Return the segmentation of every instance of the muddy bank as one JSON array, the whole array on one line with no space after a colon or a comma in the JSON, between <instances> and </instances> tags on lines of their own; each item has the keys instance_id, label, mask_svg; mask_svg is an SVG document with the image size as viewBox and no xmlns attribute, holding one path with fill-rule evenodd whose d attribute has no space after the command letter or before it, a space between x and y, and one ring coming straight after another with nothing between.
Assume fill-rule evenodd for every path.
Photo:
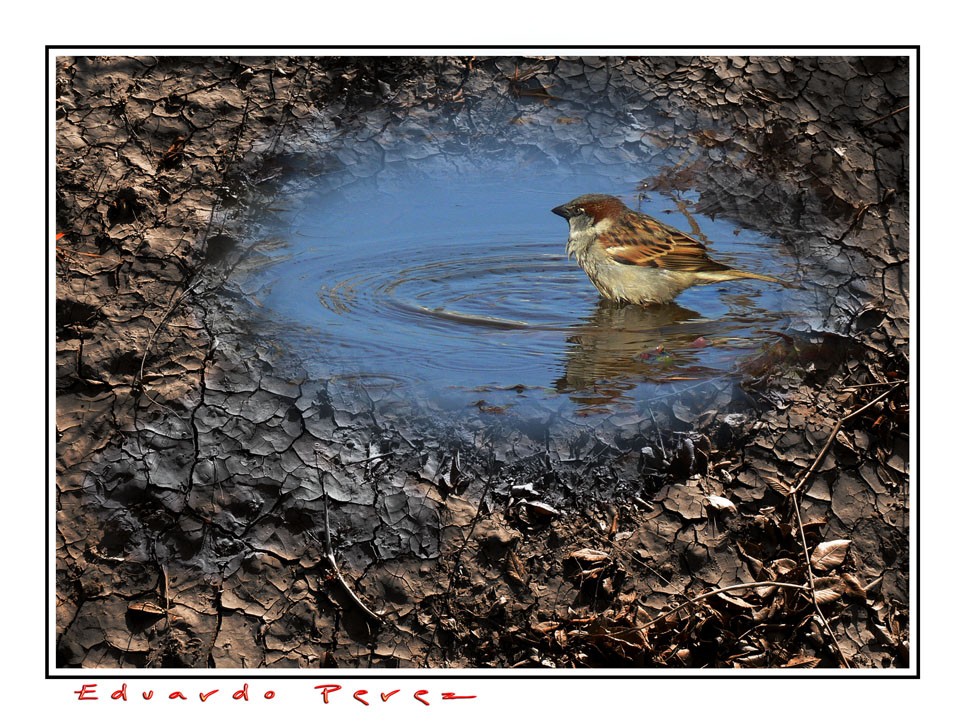
<instances>
[{"instance_id":1,"label":"muddy bank","mask_svg":"<svg viewBox=\"0 0 965 724\"><path fill-rule=\"evenodd\" d=\"M64 58L58 61L57 191L58 607L59 667L829 666L896 667L908 665L908 194L908 65L900 59L595 58L293 59ZM722 380L668 384L664 397L604 415L518 413L495 398L455 412L419 405L373 385L338 385L253 330L244 270L259 260L249 206L293 199L337 170L368 178L406 160L453 165L490 153L518 161L579 157L592 164L641 163L640 194L697 194L699 209L768 232L801 264L798 323ZM573 382L603 396L621 383L597 378L592 347L572 367ZM673 610L704 592L739 586ZM328 538L343 585L326 554Z\"/></svg>"}]
</instances>

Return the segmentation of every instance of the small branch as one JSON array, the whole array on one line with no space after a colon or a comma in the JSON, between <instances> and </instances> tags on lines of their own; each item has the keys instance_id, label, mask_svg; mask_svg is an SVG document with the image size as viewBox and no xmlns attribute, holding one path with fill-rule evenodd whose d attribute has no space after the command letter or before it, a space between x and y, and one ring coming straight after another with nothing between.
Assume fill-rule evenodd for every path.
<instances>
[{"instance_id":1,"label":"small branch","mask_svg":"<svg viewBox=\"0 0 965 724\"><path fill-rule=\"evenodd\" d=\"M787 496L792 496L800 490L823 461L825 457L843 424L843 420L839 419L832 430L823 447L816 457L812 464L790 491Z\"/></svg>"},{"instance_id":2,"label":"small branch","mask_svg":"<svg viewBox=\"0 0 965 724\"><path fill-rule=\"evenodd\" d=\"M396 451L388 451L390 452L382 453L358 460L345 462L342 465L348 466L357 465L382 459L396 454Z\"/></svg>"},{"instance_id":3,"label":"small branch","mask_svg":"<svg viewBox=\"0 0 965 724\"><path fill-rule=\"evenodd\" d=\"M838 388L842 391L855 391L861 389L873 387L892 386L897 384L894 382L874 382L870 383L849 385L844 387Z\"/></svg>"},{"instance_id":4,"label":"small branch","mask_svg":"<svg viewBox=\"0 0 965 724\"><path fill-rule=\"evenodd\" d=\"M905 106L897 109L889 113L867 122L863 124L863 128L867 128L878 123L894 116L898 114L909 110L910 104Z\"/></svg>"},{"instance_id":5,"label":"small branch","mask_svg":"<svg viewBox=\"0 0 965 724\"><path fill-rule=\"evenodd\" d=\"M812 464L797 483L793 487L788 495L793 495L802 489L804 485L815 471L819 467L844 423L860 414L889 395L895 389L905 383L901 382L896 382L887 390L866 404L854 410L838 420L827 439L823 447Z\"/></svg>"},{"instance_id":6,"label":"small branch","mask_svg":"<svg viewBox=\"0 0 965 724\"><path fill-rule=\"evenodd\" d=\"M662 436L659 429L655 416L652 409L648 405L648 410L650 417L652 421L658 437L658 442L661 452L663 458L665 461L667 457L662 440Z\"/></svg>"},{"instance_id":7,"label":"small branch","mask_svg":"<svg viewBox=\"0 0 965 724\"><path fill-rule=\"evenodd\" d=\"M181 302L202 282L200 277L173 300L151 334L141 359L139 369L134 382L134 388L141 391L153 403L168 410L174 416L183 421L184 419L168 406L158 401L145 390L143 381L146 362L148 356L162 327L166 324L167 320Z\"/></svg>"},{"instance_id":8,"label":"small branch","mask_svg":"<svg viewBox=\"0 0 965 724\"><path fill-rule=\"evenodd\" d=\"M804 526L797 495L814 472L821 464L844 423L856 417L885 398L893 391L905 382L901 381L892 384L889 388L869 402L859 407L837 420L824 445L809 468L805 472L787 495L792 501L808 575L809 591L814 607L821 622L833 643L833 647L845 668L851 668L836 638L828 620L823 613L818 603L813 569L811 563L810 554L806 541Z\"/></svg>"},{"instance_id":9,"label":"small branch","mask_svg":"<svg viewBox=\"0 0 965 724\"><path fill-rule=\"evenodd\" d=\"M98 254L83 252L66 249L60 246L55 246L55 253L61 257L69 255L90 257L91 258L104 258L104 255ZM109 259L109 261L117 261L114 259Z\"/></svg>"},{"instance_id":10,"label":"small branch","mask_svg":"<svg viewBox=\"0 0 965 724\"><path fill-rule=\"evenodd\" d=\"M905 381L900 381L893 384L889 389L861 407L851 412L843 418L841 420L842 423L847 421L863 412L888 396L893 390L902 385Z\"/></svg>"},{"instance_id":11,"label":"small branch","mask_svg":"<svg viewBox=\"0 0 965 724\"><path fill-rule=\"evenodd\" d=\"M771 587L770 586L803 590L808 591L808 586L784 582L768 581L761 582L738 584L715 589L700 595L693 598L689 598L686 602L638 626L625 630L628 631L637 631L642 630L666 618L683 609L693 605L702 600L727 591L738 590L750 588Z\"/></svg>"},{"instance_id":12,"label":"small branch","mask_svg":"<svg viewBox=\"0 0 965 724\"><path fill-rule=\"evenodd\" d=\"M806 542L804 527L796 495L792 494L791 499L793 503L808 574L809 585L808 589L818 616L833 642L834 648L845 668L851 668L841 648L827 619L821 610L817 600L816 589L809 551Z\"/></svg>"},{"instance_id":13,"label":"small branch","mask_svg":"<svg viewBox=\"0 0 965 724\"><path fill-rule=\"evenodd\" d=\"M328 501L327 493L319 461L320 454L317 448L314 452L316 473L322 490L322 495L324 522L324 538L325 556L337 580L347 595L359 609L371 619L381 625L383 621L381 617L366 606L355 593L343 576L336 561L331 540Z\"/></svg>"}]
</instances>

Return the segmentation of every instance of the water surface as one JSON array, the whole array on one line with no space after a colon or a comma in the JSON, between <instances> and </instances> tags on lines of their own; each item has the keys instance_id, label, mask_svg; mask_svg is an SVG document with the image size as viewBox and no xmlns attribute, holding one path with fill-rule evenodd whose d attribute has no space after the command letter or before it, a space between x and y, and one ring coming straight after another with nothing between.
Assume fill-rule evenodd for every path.
<instances>
[{"instance_id":1,"label":"water surface","mask_svg":"<svg viewBox=\"0 0 965 724\"><path fill-rule=\"evenodd\" d=\"M412 166L339 186L328 179L315 191L301 195L287 207L265 212L255 249L260 262L250 267L242 286L257 312L252 322L255 331L271 338L313 375L389 386L405 396L498 411L530 400L601 409L645 399L669 383L699 380L730 373L738 360L787 325L787 291L777 285L750 281L698 287L682 293L675 304L648 308L605 303L577 264L564 256L568 225L549 210L583 193L614 193L633 207L708 241L715 259L746 269L787 277L792 274L773 239L693 212L691 199L634 193L641 169L606 169L606 176L571 169L500 167L423 172Z\"/></svg>"}]
</instances>

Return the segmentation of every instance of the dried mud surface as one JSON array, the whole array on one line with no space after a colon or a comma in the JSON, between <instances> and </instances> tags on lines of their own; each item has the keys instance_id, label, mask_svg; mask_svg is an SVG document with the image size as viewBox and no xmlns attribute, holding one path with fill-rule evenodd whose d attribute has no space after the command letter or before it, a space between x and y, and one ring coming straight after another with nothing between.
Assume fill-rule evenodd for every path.
<instances>
[{"instance_id":1,"label":"dried mud surface","mask_svg":"<svg viewBox=\"0 0 965 724\"><path fill-rule=\"evenodd\" d=\"M820 667L899 668L909 666L909 330L908 65L901 58L75 58L57 60L57 548L58 667L388 667ZM339 167L367 175L416 153L458 159L465 147L546 157L575 153L603 164L640 159L662 169L641 181L642 193L699 192L699 209L766 231L800 261L805 310L799 329L768 346L733 379L673 385L647 409L554 421L485 406L457 418L372 397L371 390L349 395L306 373L244 327L245 294L236 272L247 263L245 207L253 196L300 194L290 170L309 178ZM593 376L591 349L573 374Z\"/></svg>"}]
</instances>

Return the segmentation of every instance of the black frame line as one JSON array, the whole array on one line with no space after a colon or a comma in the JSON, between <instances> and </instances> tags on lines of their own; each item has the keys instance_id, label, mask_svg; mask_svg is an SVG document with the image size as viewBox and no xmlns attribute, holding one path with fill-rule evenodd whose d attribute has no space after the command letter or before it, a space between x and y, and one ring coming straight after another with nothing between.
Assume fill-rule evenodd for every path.
<instances>
[{"instance_id":1,"label":"black frame line","mask_svg":"<svg viewBox=\"0 0 965 724\"><path fill-rule=\"evenodd\" d=\"M915 337L911 342L917 364L914 378L916 394L921 384L920 307L921 270L920 248L921 216L920 166L921 144L920 61L921 45L699 45L659 45L645 46L623 45L500 45L478 46L456 45L169 45L49 45L45 46L45 245L45 327L47 343L45 350L45 461L51 461L51 331L50 278L52 248L48 244L56 230L50 228L52 180L50 147L53 103L50 83L52 51L60 50L83 51L233 50L274 51L352 51L367 50L424 52L433 50L514 51L537 49L595 51L638 49L642 51L689 50L768 50L778 52L793 50L880 50L913 51L909 56L915 58L915 163L913 169L916 184L914 237L913 251L916 257L914 307ZM806 674L748 673L700 673L684 670L672 673L576 673L584 670L561 671L541 674L478 673L489 669L461 669L464 673L442 673L437 669L318 669L311 672L278 669L270 673L255 669L250 673L194 673L197 669L185 669L181 674L155 673L151 670L133 669L118 673L100 673L96 670L78 669L76 673L51 672L51 538L52 471L49 466L45 472L45 584L45 680L267 680L271 679L360 680L400 679L447 680L537 680L541 679L612 680L666 679L797 680L845 679L850 680L921 679L920 544L921 514L920 485L917 489L916 508L912 516L916 524L915 553L916 570L914 618L919 642L915 645L915 672L868 671ZM920 472L921 450L920 406L916 399L914 418L916 460Z\"/></svg>"}]
</instances>

